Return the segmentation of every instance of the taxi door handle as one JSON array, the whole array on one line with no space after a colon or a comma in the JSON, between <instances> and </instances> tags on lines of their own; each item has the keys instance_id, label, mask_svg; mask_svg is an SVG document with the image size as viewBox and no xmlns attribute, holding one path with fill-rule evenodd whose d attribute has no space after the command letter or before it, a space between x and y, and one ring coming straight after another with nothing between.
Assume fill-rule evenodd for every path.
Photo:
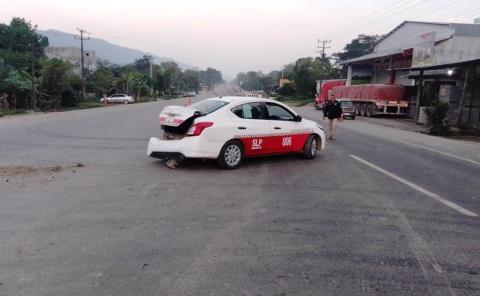
<instances>
[{"instance_id":1,"label":"taxi door handle","mask_svg":"<svg viewBox=\"0 0 480 296\"><path fill-rule=\"evenodd\" d=\"M274 127L275 130L281 130L281 127Z\"/></svg>"},{"instance_id":2,"label":"taxi door handle","mask_svg":"<svg viewBox=\"0 0 480 296\"><path fill-rule=\"evenodd\" d=\"M248 128L241 126L237 128L240 130L245 130Z\"/></svg>"}]
</instances>

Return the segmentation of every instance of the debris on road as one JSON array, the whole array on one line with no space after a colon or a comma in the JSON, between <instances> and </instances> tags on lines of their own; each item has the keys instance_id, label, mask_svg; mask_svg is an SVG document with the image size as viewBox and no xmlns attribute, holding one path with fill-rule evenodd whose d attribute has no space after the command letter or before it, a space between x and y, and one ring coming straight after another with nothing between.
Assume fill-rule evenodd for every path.
<instances>
[{"instance_id":1,"label":"debris on road","mask_svg":"<svg viewBox=\"0 0 480 296\"><path fill-rule=\"evenodd\" d=\"M178 161L175 159L168 159L165 163L168 168L172 169L176 169L178 165Z\"/></svg>"}]
</instances>

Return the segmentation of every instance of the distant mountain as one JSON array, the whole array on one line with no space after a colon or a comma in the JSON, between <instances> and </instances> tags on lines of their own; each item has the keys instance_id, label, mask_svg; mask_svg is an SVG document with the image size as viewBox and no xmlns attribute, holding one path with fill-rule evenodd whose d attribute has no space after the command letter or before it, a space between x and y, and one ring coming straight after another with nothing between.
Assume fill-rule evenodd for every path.
<instances>
[{"instance_id":1,"label":"distant mountain","mask_svg":"<svg viewBox=\"0 0 480 296\"><path fill-rule=\"evenodd\" d=\"M162 62L169 61L177 62L182 69L194 69L198 67L179 62L171 58L157 56L153 54L134 49L129 48L116 45L102 39L92 38L89 40L84 42L84 48L90 50L95 50L97 58L104 59L119 65L124 65L132 62L136 59L145 55L150 55L154 57L154 62L158 64ZM56 47L80 47L80 41L73 38L72 34L50 29L45 31L37 31L41 34L49 39L49 46Z\"/></svg>"}]
</instances>

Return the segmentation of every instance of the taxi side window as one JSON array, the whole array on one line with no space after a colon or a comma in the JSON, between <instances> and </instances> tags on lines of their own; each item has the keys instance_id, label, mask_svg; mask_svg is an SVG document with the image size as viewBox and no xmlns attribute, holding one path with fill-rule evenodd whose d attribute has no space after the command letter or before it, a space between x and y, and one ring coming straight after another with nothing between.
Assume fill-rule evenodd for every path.
<instances>
[{"instance_id":1,"label":"taxi side window","mask_svg":"<svg viewBox=\"0 0 480 296\"><path fill-rule=\"evenodd\" d=\"M250 104L245 104L232 108L231 111L238 117L245 119L264 119L261 103L248 103Z\"/></svg>"},{"instance_id":2,"label":"taxi side window","mask_svg":"<svg viewBox=\"0 0 480 296\"><path fill-rule=\"evenodd\" d=\"M293 121L294 121L294 115L289 111L283 107L274 103L266 103L266 107L268 115L268 119L272 120Z\"/></svg>"}]
</instances>

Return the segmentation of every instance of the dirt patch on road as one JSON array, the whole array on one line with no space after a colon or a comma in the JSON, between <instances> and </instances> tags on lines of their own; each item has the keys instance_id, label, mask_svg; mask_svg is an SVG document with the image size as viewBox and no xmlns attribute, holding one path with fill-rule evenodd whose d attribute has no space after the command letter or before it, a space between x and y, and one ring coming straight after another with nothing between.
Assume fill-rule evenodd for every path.
<instances>
[{"instance_id":1,"label":"dirt patch on road","mask_svg":"<svg viewBox=\"0 0 480 296\"><path fill-rule=\"evenodd\" d=\"M62 166L58 165L54 166L30 166L26 165L14 166L0 166L0 179L7 183L19 184L23 187L25 187L24 183L28 180L35 180L39 181L43 183L48 183L53 181L57 179L58 175L64 172L76 173L76 169L84 167L84 164L79 163L75 165L66 165Z\"/></svg>"},{"instance_id":2,"label":"dirt patch on road","mask_svg":"<svg viewBox=\"0 0 480 296\"><path fill-rule=\"evenodd\" d=\"M58 166L45 167L25 166L0 166L0 176L11 176L28 175L41 174L56 173L60 172L65 169L68 168L66 167ZM73 166L68 167L69 168L72 168Z\"/></svg>"}]
</instances>

